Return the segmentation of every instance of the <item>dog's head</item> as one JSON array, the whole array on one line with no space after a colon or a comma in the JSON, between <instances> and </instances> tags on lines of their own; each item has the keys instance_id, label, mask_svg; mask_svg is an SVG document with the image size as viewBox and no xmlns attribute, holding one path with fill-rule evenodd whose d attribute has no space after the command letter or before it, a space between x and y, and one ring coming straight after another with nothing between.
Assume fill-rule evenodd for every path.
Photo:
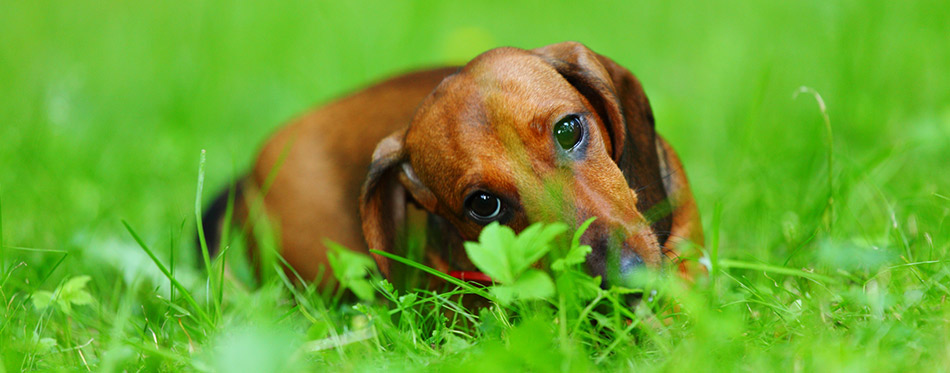
<instances>
[{"instance_id":1,"label":"dog's head","mask_svg":"<svg viewBox=\"0 0 950 373\"><path fill-rule=\"evenodd\" d=\"M594 249L586 261L591 273L613 282L642 266L658 267L662 260L662 246L672 223L662 207L667 197L663 184L651 109L639 82L627 70L578 43L567 42L532 50L497 48L481 55L444 80L421 104L409 128L390 135L378 145L361 197L362 226L369 248L391 252L405 222L407 201L428 212L430 243L439 251L433 260L442 262L443 270L475 270L462 249L463 240L476 240L484 225L497 221L519 231L536 221L566 221L578 225L590 217L597 218L581 239ZM388 259L376 255L381 271L389 275Z\"/></svg>"}]
</instances>

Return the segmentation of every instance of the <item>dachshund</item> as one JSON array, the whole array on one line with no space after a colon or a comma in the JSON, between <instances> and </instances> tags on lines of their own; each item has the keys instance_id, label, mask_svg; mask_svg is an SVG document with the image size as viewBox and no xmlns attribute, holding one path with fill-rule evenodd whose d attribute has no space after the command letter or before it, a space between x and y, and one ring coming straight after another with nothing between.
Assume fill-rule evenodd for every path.
<instances>
[{"instance_id":1,"label":"dachshund","mask_svg":"<svg viewBox=\"0 0 950 373\"><path fill-rule=\"evenodd\" d=\"M565 42L531 50L506 47L486 51L460 68L439 68L398 76L311 111L280 130L266 142L251 172L237 182L233 221L245 228L265 220L273 227L282 258L308 282L322 273L321 286L331 286L325 238L364 254L370 249L399 254L412 226L424 226L424 264L453 275L478 273L466 254L462 243L476 239L484 226L496 221L519 232L534 222L564 221L576 227L591 217L597 217L580 239L592 248L585 270L604 279L602 286L619 282L639 269L676 265L682 276L690 277L700 266L694 261L682 260L684 250L696 250L704 242L700 217L682 165L674 149L656 132L651 106L639 81L624 67L576 42ZM218 247L228 194L224 192L213 203L202 218L211 249ZM395 270L386 257L373 254L380 271L389 278Z\"/></svg>"}]
</instances>

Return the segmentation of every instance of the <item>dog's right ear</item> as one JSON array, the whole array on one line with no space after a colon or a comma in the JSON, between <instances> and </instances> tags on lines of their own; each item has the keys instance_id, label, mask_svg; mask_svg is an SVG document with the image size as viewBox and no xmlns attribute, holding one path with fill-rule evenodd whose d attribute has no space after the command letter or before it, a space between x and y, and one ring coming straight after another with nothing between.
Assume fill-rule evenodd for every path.
<instances>
[{"instance_id":1,"label":"dog's right ear","mask_svg":"<svg viewBox=\"0 0 950 373\"><path fill-rule=\"evenodd\" d=\"M360 199L360 209L363 233L369 249L393 253L398 245L405 243L407 202L413 201L419 206L429 212L434 211L437 201L435 195L420 182L408 160L404 147L406 129L402 129L383 139L376 147L367 177L362 187ZM376 254L372 254L384 276L389 277L389 259Z\"/></svg>"},{"instance_id":2,"label":"dog's right ear","mask_svg":"<svg viewBox=\"0 0 950 373\"><path fill-rule=\"evenodd\" d=\"M658 153L658 143L652 110L641 84L631 72L608 58L595 53L582 44L575 42L564 42L539 48L533 51L553 67L593 105L602 119L611 138L613 159L625 176L630 187L635 190L638 197L637 208L643 213L656 209L662 212L668 196L662 182L668 175L664 175ZM654 219L653 226L660 243L664 243L672 225L672 216L665 213Z\"/></svg>"}]
</instances>

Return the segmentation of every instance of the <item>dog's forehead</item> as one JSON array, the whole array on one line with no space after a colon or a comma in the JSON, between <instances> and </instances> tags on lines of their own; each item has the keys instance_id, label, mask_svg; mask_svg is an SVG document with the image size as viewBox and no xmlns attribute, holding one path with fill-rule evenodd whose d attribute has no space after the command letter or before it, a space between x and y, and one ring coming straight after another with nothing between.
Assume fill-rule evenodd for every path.
<instances>
[{"instance_id":1,"label":"dog's forehead","mask_svg":"<svg viewBox=\"0 0 950 373\"><path fill-rule=\"evenodd\" d=\"M531 171L523 168L551 163L550 154L543 150L552 146L549 128L551 120L567 113L585 110L581 96L553 67L538 56L527 51L511 48L491 50L476 58L457 73L444 80L420 106L407 134L405 144L410 161L424 183L439 191L453 191L472 183L472 178L496 182L510 179L506 176Z\"/></svg>"},{"instance_id":2,"label":"dog's forehead","mask_svg":"<svg viewBox=\"0 0 950 373\"><path fill-rule=\"evenodd\" d=\"M546 61L539 56L524 50L512 48L499 48L485 53L474 59L459 72L460 82L449 81L445 88L449 90L461 84L467 84L473 86L480 93L483 99L499 101L508 100L516 100L522 103L527 100L537 105L542 105L565 95L569 95L574 91L571 85Z\"/></svg>"},{"instance_id":3,"label":"dog's forehead","mask_svg":"<svg viewBox=\"0 0 950 373\"><path fill-rule=\"evenodd\" d=\"M571 109L583 109L578 93L552 66L539 56L528 51L514 48L498 48L484 53L471 61L458 72L446 78L421 105L409 132L428 132L434 130L442 132L465 131L469 136L514 129L519 132L532 129L538 130L537 126L556 112Z\"/></svg>"}]
</instances>

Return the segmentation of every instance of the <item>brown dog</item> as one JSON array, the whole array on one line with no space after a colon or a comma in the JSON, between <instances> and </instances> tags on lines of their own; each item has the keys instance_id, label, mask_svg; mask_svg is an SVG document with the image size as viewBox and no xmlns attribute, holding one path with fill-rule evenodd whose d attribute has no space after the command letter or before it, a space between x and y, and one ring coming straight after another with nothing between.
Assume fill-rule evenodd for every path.
<instances>
[{"instance_id":1,"label":"brown dog","mask_svg":"<svg viewBox=\"0 0 950 373\"><path fill-rule=\"evenodd\" d=\"M482 227L495 220L519 231L535 221L564 221L577 225L590 217L598 217L581 239L594 249L586 261L590 272L612 282L643 266L658 268L665 258L677 259L682 240L703 244L699 216L680 161L670 145L655 132L651 108L638 80L624 68L578 43L567 42L532 50L500 48L485 52L461 68L434 69L394 78L318 109L279 131L266 143L252 172L240 185L235 220L247 221L256 202L278 229L282 256L306 279L313 279L328 264L324 237L365 253L368 248L391 252L396 249L415 208L425 212L427 264L443 271L476 271L461 245L465 240L476 240ZM221 196L204 217L212 244L219 231L224 202ZM387 258L375 256L381 272L391 275Z\"/></svg>"}]
</instances>

